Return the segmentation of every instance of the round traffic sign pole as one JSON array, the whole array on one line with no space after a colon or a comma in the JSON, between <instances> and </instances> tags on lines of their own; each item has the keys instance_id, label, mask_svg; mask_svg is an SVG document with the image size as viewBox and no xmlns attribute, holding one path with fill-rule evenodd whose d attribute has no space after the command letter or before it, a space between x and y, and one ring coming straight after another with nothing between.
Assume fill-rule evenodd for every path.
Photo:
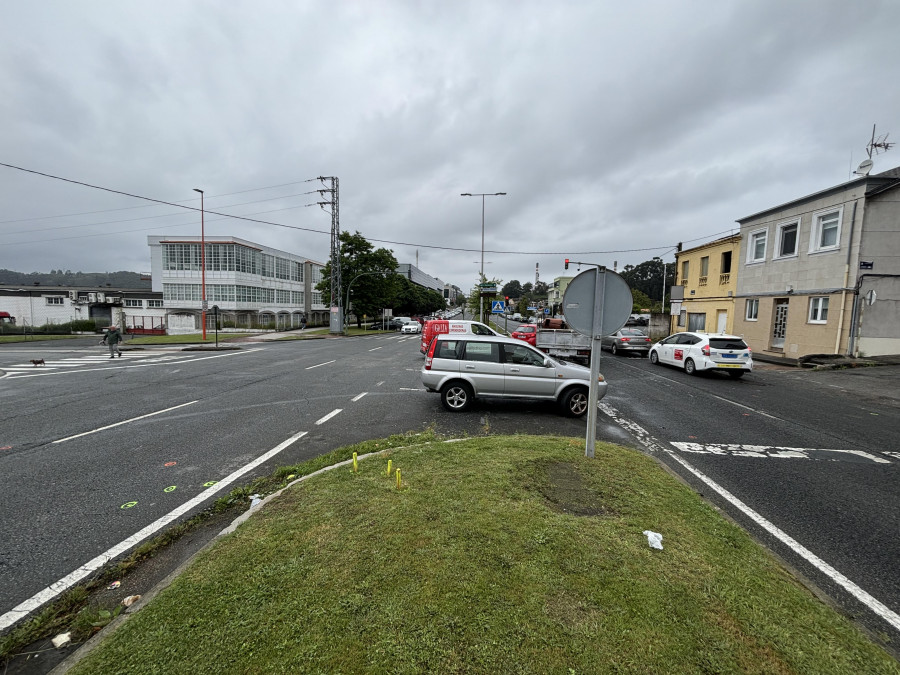
<instances>
[{"instance_id":1,"label":"round traffic sign pole","mask_svg":"<svg viewBox=\"0 0 900 675\"><path fill-rule=\"evenodd\" d=\"M633 307L632 295L627 283L620 275L603 267L589 269L575 277L569 284L564 295L563 304L566 321L575 331L591 337L591 360L585 455L593 459L595 450L597 413L599 400L598 378L600 373L601 341L604 335L613 333L626 324Z\"/></svg>"}]
</instances>

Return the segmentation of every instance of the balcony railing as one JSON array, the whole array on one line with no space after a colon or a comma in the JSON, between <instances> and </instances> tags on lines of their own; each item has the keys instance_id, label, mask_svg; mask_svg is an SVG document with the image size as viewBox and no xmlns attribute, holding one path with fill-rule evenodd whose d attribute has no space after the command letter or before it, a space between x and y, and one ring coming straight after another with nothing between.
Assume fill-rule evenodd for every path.
<instances>
[{"instance_id":1,"label":"balcony railing","mask_svg":"<svg viewBox=\"0 0 900 675\"><path fill-rule=\"evenodd\" d=\"M699 276L698 286L706 286L707 284L707 276L701 276L700 278Z\"/></svg>"},{"instance_id":2,"label":"balcony railing","mask_svg":"<svg viewBox=\"0 0 900 675\"><path fill-rule=\"evenodd\" d=\"M729 283L730 281L730 273L722 273L724 274L720 274L719 281L719 285L725 285Z\"/></svg>"}]
</instances>

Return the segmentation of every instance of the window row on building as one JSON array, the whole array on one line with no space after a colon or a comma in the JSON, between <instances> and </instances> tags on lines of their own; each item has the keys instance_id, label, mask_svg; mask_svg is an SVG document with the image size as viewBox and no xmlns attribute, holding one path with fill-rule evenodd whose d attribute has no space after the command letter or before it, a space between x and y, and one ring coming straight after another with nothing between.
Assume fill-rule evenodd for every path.
<instances>
[{"instance_id":1,"label":"window row on building","mask_svg":"<svg viewBox=\"0 0 900 675\"><path fill-rule=\"evenodd\" d=\"M769 259L773 260L795 258L799 256L802 228L809 227L809 233L807 250L809 254L838 250L840 245L841 237L842 205L809 214L808 221L806 216L792 217L762 228L747 232L748 244L746 262L750 264L761 263Z\"/></svg>"},{"instance_id":2,"label":"window row on building","mask_svg":"<svg viewBox=\"0 0 900 675\"><path fill-rule=\"evenodd\" d=\"M205 261L206 271L231 272L240 272L270 278L299 282L304 282L304 263L272 255L238 243L205 243ZM200 243L161 243L163 271L200 271L203 264Z\"/></svg>"},{"instance_id":3,"label":"window row on building","mask_svg":"<svg viewBox=\"0 0 900 675\"><path fill-rule=\"evenodd\" d=\"M208 302L236 303L273 304L303 307L305 303L305 292L244 285L206 284L206 298ZM168 302L202 302L202 284L182 283L163 283L163 301Z\"/></svg>"}]
</instances>

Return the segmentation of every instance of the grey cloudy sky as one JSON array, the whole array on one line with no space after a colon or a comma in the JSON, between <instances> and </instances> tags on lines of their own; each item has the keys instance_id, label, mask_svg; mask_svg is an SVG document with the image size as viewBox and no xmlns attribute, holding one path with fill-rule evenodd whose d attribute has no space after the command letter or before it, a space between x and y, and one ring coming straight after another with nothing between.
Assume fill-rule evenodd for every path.
<instances>
[{"instance_id":1,"label":"grey cloudy sky","mask_svg":"<svg viewBox=\"0 0 900 675\"><path fill-rule=\"evenodd\" d=\"M313 203L320 175L340 178L340 227L363 235L431 274L467 290L476 282L481 256L481 199L461 197L460 193L507 192L485 200L485 274L503 280L533 281L536 262L545 281L562 274L564 257L623 267L658 256L671 262L676 242L694 245L728 233L736 219L846 180L864 156L873 125L900 138L900 88L898 80L900 1L715 0L426 2L400 1L87 1L5 2L0 30L0 163L199 208L195 187L205 189L207 209L318 231L312 232L207 215L205 236L233 235L325 262L328 256L330 216ZM0 267L20 271L150 271L147 235L200 235L199 215L0 166ZM876 158L876 172L900 165L900 147Z\"/></svg>"}]
</instances>

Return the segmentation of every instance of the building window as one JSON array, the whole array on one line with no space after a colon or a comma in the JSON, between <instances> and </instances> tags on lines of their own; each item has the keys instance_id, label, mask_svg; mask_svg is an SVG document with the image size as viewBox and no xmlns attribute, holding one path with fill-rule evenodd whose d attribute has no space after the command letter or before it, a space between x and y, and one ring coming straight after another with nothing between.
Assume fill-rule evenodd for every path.
<instances>
[{"instance_id":1,"label":"building window","mask_svg":"<svg viewBox=\"0 0 900 675\"><path fill-rule=\"evenodd\" d=\"M840 225L842 209L838 209L813 215L813 229L810 240L810 252L834 250L839 249L840 235Z\"/></svg>"},{"instance_id":2,"label":"building window","mask_svg":"<svg viewBox=\"0 0 900 675\"><path fill-rule=\"evenodd\" d=\"M706 313L688 313L688 331L705 331Z\"/></svg>"},{"instance_id":3,"label":"building window","mask_svg":"<svg viewBox=\"0 0 900 675\"><path fill-rule=\"evenodd\" d=\"M143 308L143 301L140 299L133 299L126 298L124 301L124 306L132 308Z\"/></svg>"},{"instance_id":4,"label":"building window","mask_svg":"<svg viewBox=\"0 0 900 675\"><path fill-rule=\"evenodd\" d=\"M747 299L746 302L745 313L745 317L747 321L757 321L758 319L759 299Z\"/></svg>"},{"instance_id":5,"label":"building window","mask_svg":"<svg viewBox=\"0 0 900 675\"><path fill-rule=\"evenodd\" d=\"M64 305L64 298L61 296L46 296L46 305Z\"/></svg>"},{"instance_id":6,"label":"building window","mask_svg":"<svg viewBox=\"0 0 900 675\"><path fill-rule=\"evenodd\" d=\"M810 297L809 317L808 322L811 323L826 323L827 321L829 298L827 297Z\"/></svg>"},{"instance_id":7,"label":"building window","mask_svg":"<svg viewBox=\"0 0 900 675\"><path fill-rule=\"evenodd\" d=\"M678 320L677 325L680 327L684 327L687 314L686 310L681 310L678 316Z\"/></svg>"},{"instance_id":8,"label":"building window","mask_svg":"<svg viewBox=\"0 0 900 675\"><path fill-rule=\"evenodd\" d=\"M761 262L765 260L767 240L767 230L763 229L752 232L748 234L749 244L747 254L747 263Z\"/></svg>"},{"instance_id":9,"label":"building window","mask_svg":"<svg viewBox=\"0 0 900 675\"><path fill-rule=\"evenodd\" d=\"M686 260L682 262L681 271L681 284L682 286L686 285L688 280L689 274L689 261Z\"/></svg>"},{"instance_id":10,"label":"building window","mask_svg":"<svg viewBox=\"0 0 900 675\"><path fill-rule=\"evenodd\" d=\"M792 257L797 255L797 241L799 221L793 221L793 222L781 224L778 229L778 244L777 257Z\"/></svg>"},{"instance_id":11,"label":"building window","mask_svg":"<svg viewBox=\"0 0 900 675\"><path fill-rule=\"evenodd\" d=\"M147 308L163 308L163 300L159 299L147 299Z\"/></svg>"},{"instance_id":12,"label":"building window","mask_svg":"<svg viewBox=\"0 0 900 675\"><path fill-rule=\"evenodd\" d=\"M709 256L705 256L700 259L700 275L698 283L699 286L703 286L707 285L707 281L709 266Z\"/></svg>"}]
</instances>

